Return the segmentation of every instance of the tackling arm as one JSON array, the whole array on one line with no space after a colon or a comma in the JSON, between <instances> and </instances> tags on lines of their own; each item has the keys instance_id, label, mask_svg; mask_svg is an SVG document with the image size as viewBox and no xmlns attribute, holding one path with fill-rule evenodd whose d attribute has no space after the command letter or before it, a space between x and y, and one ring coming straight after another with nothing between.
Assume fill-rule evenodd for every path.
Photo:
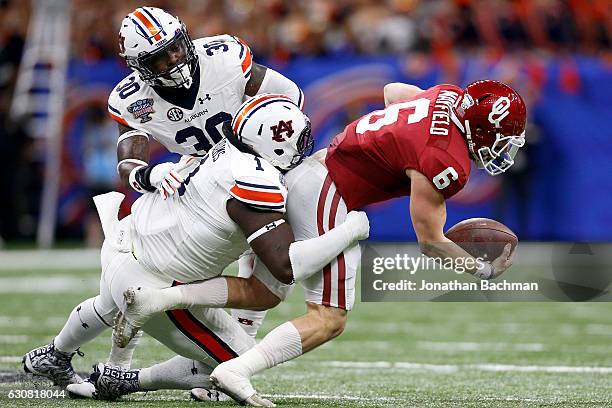
<instances>
[{"instance_id":1,"label":"tackling arm","mask_svg":"<svg viewBox=\"0 0 612 408\"><path fill-rule=\"evenodd\" d=\"M367 238L369 233L369 224L364 213L354 212L349 213L345 222L337 226L321 236L298 242L294 242L294 237L290 225L284 221L280 212L268 212L258 211L235 199L229 199L226 206L229 216L240 226L255 253L268 269L281 283L288 284L303 280L321 269L339 255L344 250L359 240Z\"/></svg>"},{"instance_id":2,"label":"tackling arm","mask_svg":"<svg viewBox=\"0 0 612 408\"><path fill-rule=\"evenodd\" d=\"M414 169L410 169L405 172L411 180L410 214L420 247L423 254L433 258L474 259L473 265L478 265L475 259L458 245L446 238L443 231L446 220L446 207L443 195L437 191L427 177ZM507 245L502 254L492 262L492 267L488 264L481 268L466 268L466 271L480 278L489 279L497 277L511 265L511 261L508 257L510 253L510 245Z\"/></svg>"},{"instance_id":3,"label":"tackling arm","mask_svg":"<svg viewBox=\"0 0 612 408\"><path fill-rule=\"evenodd\" d=\"M402 83L389 83L383 88L385 107L386 107L401 100L407 99L412 97L417 94L423 91L422 89L416 86L408 84Z\"/></svg>"}]
</instances>

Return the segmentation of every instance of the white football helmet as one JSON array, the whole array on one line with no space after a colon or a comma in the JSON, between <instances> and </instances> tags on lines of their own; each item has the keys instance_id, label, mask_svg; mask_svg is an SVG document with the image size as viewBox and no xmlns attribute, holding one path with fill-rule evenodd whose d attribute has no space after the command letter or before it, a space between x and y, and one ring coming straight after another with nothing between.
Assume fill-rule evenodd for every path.
<instances>
[{"instance_id":1,"label":"white football helmet","mask_svg":"<svg viewBox=\"0 0 612 408\"><path fill-rule=\"evenodd\" d=\"M304 158L312 152L314 142L311 133L310 120L288 96L276 94L260 94L250 98L242 104L235 114L231 124L232 132L240 142L245 144L274 166L282 170L289 170L298 165Z\"/></svg>"},{"instance_id":2,"label":"white football helmet","mask_svg":"<svg viewBox=\"0 0 612 408\"><path fill-rule=\"evenodd\" d=\"M143 81L152 86L177 88L182 87L189 88L193 82L193 78L198 62L194 47L185 26L180 20L161 9L152 7L139 7L125 17L122 22L119 37L120 55L125 58L127 65L138 73Z\"/></svg>"}]
</instances>

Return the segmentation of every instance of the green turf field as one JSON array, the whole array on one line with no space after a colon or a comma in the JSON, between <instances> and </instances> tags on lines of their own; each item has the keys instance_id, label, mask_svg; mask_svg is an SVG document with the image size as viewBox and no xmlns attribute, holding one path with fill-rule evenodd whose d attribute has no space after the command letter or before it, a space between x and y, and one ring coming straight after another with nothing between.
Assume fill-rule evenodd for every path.
<instances>
[{"instance_id":1,"label":"green turf field","mask_svg":"<svg viewBox=\"0 0 612 408\"><path fill-rule=\"evenodd\" d=\"M256 378L254 382L259 391L281 406L333 407L612 407L612 317L609 304L547 303L388 303L366 304L357 302L345 332L341 337L313 352ZM63 324L65 318L77 302L95 294L98 276L95 270L39 270L0 271L0 406L110 406L110 403L61 399L8 399L9 390L49 388L43 380L34 381L13 375L21 372L21 356L30 349L47 343ZM189 400L187 391L159 391L135 394L124 398L121 406L194 406L198 403ZM75 357L74 364L78 371L87 371L92 363L106 358L110 341L109 332L81 348L86 357ZM135 355L134 367L143 366L170 357L172 353L146 335ZM262 333L304 310L300 291L296 290L291 300L268 314ZM212 406L235 406L231 401Z\"/></svg>"}]
</instances>

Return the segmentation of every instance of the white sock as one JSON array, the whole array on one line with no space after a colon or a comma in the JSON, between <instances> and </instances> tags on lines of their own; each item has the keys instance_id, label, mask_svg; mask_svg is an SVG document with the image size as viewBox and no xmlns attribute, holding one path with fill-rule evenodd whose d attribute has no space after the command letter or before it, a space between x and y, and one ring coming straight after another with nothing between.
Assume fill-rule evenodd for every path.
<instances>
[{"instance_id":1,"label":"white sock","mask_svg":"<svg viewBox=\"0 0 612 408\"><path fill-rule=\"evenodd\" d=\"M245 372L249 377L265 369L270 368L298 357L302 354L302 347L300 334L295 326L290 322L286 322L274 329L259 343L242 355L232 360L228 360L230 364L237 366Z\"/></svg>"},{"instance_id":2,"label":"white sock","mask_svg":"<svg viewBox=\"0 0 612 408\"><path fill-rule=\"evenodd\" d=\"M182 285L166 288L160 290L159 304L160 310L185 309L198 306L217 308L222 308L227 304L228 294L228 288L226 278L219 277L201 282Z\"/></svg>"},{"instance_id":3,"label":"white sock","mask_svg":"<svg viewBox=\"0 0 612 408\"><path fill-rule=\"evenodd\" d=\"M64 326L54 340L54 344L56 349L63 352L73 352L82 345L96 337L112 324L112 313L109 313L105 316L99 314L95 307L95 301L99 296L86 300L75 307L69 316Z\"/></svg>"},{"instance_id":4,"label":"white sock","mask_svg":"<svg viewBox=\"0 0 612 408\"><path fill-rule=\"evenodd\" d=\"M266 315L267 311L257 311L238 309L232 309L231 312L232 317L237 321L247 334L253 338L255 338L260 327Z\"/></svg>"},{"instance_id":5,"label":"white sock","mask_svg":"<svg viewBox=\"0 0 612 408\"><path fill-rule=\"evenodd\" d=\"M141 369L139 375L139 381L141 390L176 389L209 388L211 384L209 378L212 368L198 361L188 359L181 356L176 357L151 367Z\"/></svg>"},{"instance_id":6,"label":"white sock","mask_svg":"<svg viewBox=\"0 0 612 408\"><path fill-rule=\"evenodd\" d=\"M111 351L107 362L112 365L121 367L125 369L130 369L131 364L133 355L137 345L143 333L141 329L134 337L133 337L125 348L121 348L115 345L115 332L113 329L113 333L111 341Z\"/></svg>"}]
</instances>

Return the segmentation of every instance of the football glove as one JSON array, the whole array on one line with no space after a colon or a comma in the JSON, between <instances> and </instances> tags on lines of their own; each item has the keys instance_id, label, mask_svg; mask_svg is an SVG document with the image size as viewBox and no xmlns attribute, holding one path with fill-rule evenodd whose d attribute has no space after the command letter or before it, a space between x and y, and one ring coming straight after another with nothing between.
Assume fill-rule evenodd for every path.
<instances>
[{"instance_id":1,"label":"football glove","mask_svg":"<svg viewBox=\"0 0 612 408\"><path fill-rule=\"evenodd\" d=\"M184 181L183 177L179 174L179 170L173 162L167 162L151 166L150 165L137 167L132 170L130 174L130 184L136 191L143 192L153 192L158 191L163 198L166 199L175 193Z\"/></svg>"}]
</instances>

